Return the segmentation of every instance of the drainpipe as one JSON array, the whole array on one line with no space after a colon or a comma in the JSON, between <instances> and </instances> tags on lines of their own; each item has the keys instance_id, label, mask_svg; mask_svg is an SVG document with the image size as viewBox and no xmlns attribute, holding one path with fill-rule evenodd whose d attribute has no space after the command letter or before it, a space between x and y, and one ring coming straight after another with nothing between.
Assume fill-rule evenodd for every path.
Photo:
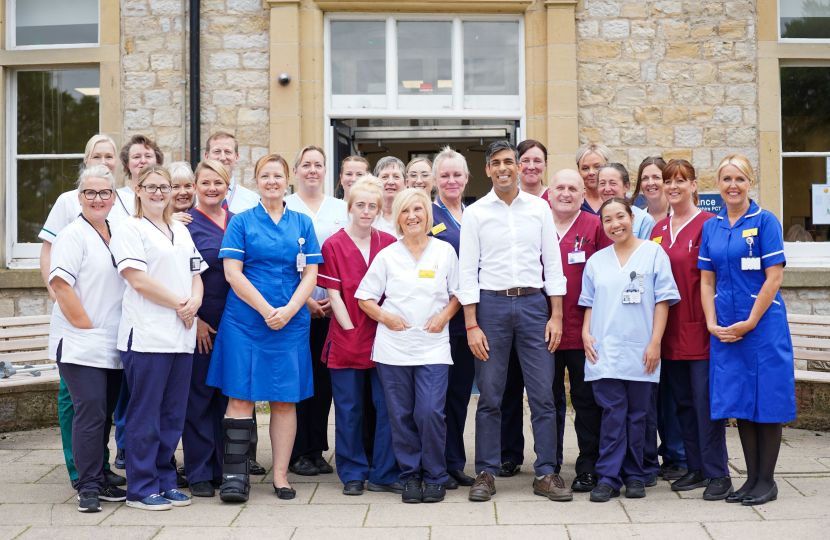
<instances>
[{"instance_id":1,"label":"drainpipe","mask_svg":"<svg viewBox=\"0 0 830 540\"><path fill-rule=\"evenodd\" d=\"M200 143L200 116L201 111L200 98L200 0L190 0L190 109L191 113L190 134L190 162L194 168L200 161L201 154Z\"/></svg>"},{"instance_id":2,"label":"drainpipe","mask_svg":"<svg viewBox=\"0 0 830 540\"><path fill-rule=\"evenodd\" d=\"M187 0L181 0L181 78L180 83L181 91L181 161L186 160L187 152L187 124L186 120L187 108L187 32L185 26L186 22Z\"/></svg>"}]
</instances>

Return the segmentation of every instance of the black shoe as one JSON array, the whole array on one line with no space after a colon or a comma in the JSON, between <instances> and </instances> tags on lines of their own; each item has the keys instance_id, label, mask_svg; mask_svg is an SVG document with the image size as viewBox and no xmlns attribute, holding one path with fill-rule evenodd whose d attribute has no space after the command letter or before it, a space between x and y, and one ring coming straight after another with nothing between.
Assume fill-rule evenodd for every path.
<instances>
[{"instance_id":1,"label":"black shoe","mask_svg":"<svg viewBox=\"0 0 830 540\"><path fill-rule=\"evenodd\" d=\"M419 503L423 502L423 493L421 487L421 482L419 478L413 477L407 481L402 493L402 502L407 503Z\"/></svg>"},{"instance_id":2,"label":"black shoe","mask_svg":"<svg viewBox=\"0 0 830 540\"><path fill-rule=\"evenodd\" d=\"M118 447L117 451L113 466L118 469L125 469L126 465L125 464L125 449L119 448Z\"/></svg>"},{"instance_id":3,"label":"black shoe","mask_svg":"<svg viewBox=\"0 0 830 540\"><path fill-rule=\"evenodd\" d=\"M443 487L448 490L454 490L459 488L459 483L451 476L449 476Z\"/></svg>"},{"instance_id":4,"label":"black shoe","mask_svg":"<svg viewBox=\"0 0 830 540\"><path fill-rule=\"evenodd\" d=\"M645 498L646 496L645 486L643 482L638 480L631 480L625 483L626 490L625 495L626 498Z\"/></svg>"},{"instance_id":5,"label":"black shoe","mask_svg":"<svg viewBox=\"0 0 830 540\"><path fill-rule=\"evenodd\" d=\"M651 474L648 479L645 483L645 487L647 488L656 486L658 482L658 476L655 474Z\"/></svg>"},{"instance_id":6,"label":"black shoe","mask_svg":"<svg viewBox=\"0 0 830 540\"><path fill-rule=\"evenodd\" d=\"M597 478L595 474L584 472L577 475L572 484L571 490L575 492L591 492L597 485Z\"/></svg>"},{"instance_id":7,"label":"black shoe","mask_svg":"<svg viewBox=\"0 0 830 540\"><path fill-rule=\"evenodd\" d=\"M110 485L117 486L121 486L126 484L126 477L122 476L115 473L109 469L105 469L103 472L104 476L104 483Z\"/></svg>"},{"instance_id":8,"label":"black shoe","mask_svg":"<svg viewBox=\"0 0 830 540\"><path fill-rule=\"evenodd\" d=\"M221 487L223 483L223 479L220 475L220 477L215 477L211 480L209 481L210 485L216 489L217 489Z\"/></svg>"},{"instance_id":9,"label":"black shoe","mask_svg":"<svg viewBox=\"0 0 830 540\"><path fill-rule=\"evenodd\" d=\"M178 470L176 473L176 484L177 488L186 488L190 485L188 481L185 477L178 473Z\"/></svg>"},{"instance_id":10,"label":"black shoe","mask_svg":"<svg viewBox=\"0 0 830 540\"><path fill-rule=\"evenodd\" d=\"M274 488L275 492L280 500L291 500L295 498L297 492L293 488L287 487L277 488L275 485Z\"/></svg>"},{"instance_id":11,"label":"black shoe","mask_svg":"<svg viewBox=\"0 0 830 540\"><path fill-rule=\"evenodd\" d=\"M108 485L99 492L98 496L99 500L110 502L121 502L126 501L126 491L112 485Z\"/></svg>"},{"instance_id":12,"label":"black shoe","mask_svg":"<svg viewBox=\"0 0 830 540\"><path fill-rule=\"evenodd\" d=\"M681 491L688 491L708 486L709 480L703 478L702 472L700 469L695 471L690 471L679 479L671 484L672 491L680 492Z\"/></svg>"},{"instance_id":13,"label":"black shoe","mask_svg":"<svg viewBox=\"0 0 830 540\"><path fill-rule=\"evenodd\" d=\"M85 513L93 513L102 511L97 492L85 492L78 495L79 501L78 511Z\"/></svg>"},{"instance_id":14,"label":"black shoe","mask_svg":"<svg viewBox=\"0 0 830 540\"><path fill-rule=\"evenodd\" d=\"M259 464L254 459L249 460L250 474L255 475L266 475L266 469Z\"/></svg>"},{"instance_id":15,"label":"black shoe","mask_svg":"<svg viewBox=\"0 0 830 540\"><path fill-rule=\"evenodd\" d=\"M737 491L733 491L731 494L726 497L725 502L730 503L741 503L748 495L751 491L751 488L747 488L744 486L745 489Z\"/></svg>"},{"instance_id":16,"label":"black shoe","mask_svg":"<svg viewBox=\"0 0 830 540\"><path fill-rule=\"evenodd\" d=\"M664 480L671 481L679 480L681 478L689 472L687 468L681 467L672 463L673 464L668 465L664 464L661 466L660 473L658 473Z\"/></svg>"},{"instance_id":17,"label":"black shoe","mask_svg":"<svg viewBox=\"0 0 830 540\"><path fill-rule=\"evenodd\" d=\"M748 494L745 496L741 502L742 505L747 506L761 505L766 503L777 499L778 491L777 485L774 481L772 489L764 495L760 496L752 496Z\"/></svg>"},{"instance_id":18,"label":"black shoe","mask_svg":"<svg viewBox=\"0 0 830 540\"><path fill-rule=\"evenodd\" d=\"M333 473L333 469L331 465L321 456L317 456L310 459L315 467L318 469L320 474L329 474Z\"/></svg>"},{"instance_id":19,"label":"black shoe","mask_svg":"<svg viewBox=\"0 0 830 540\"><path fill-rule=\"evenodd\" d=\"M444 499L446 491L445 486L437 484L431 483L427 483L425 487L422 492L423 502L427 503L434 502L442 502Z\"/></svg>"},{"instance_id":20,"label":"black shoe","mask_svg":"<svg viewBox=\"0 0 830 540\"><path fill-rule=\"evenodd\" d=\"M301 456L293 462L289 464L289 471L295 474L303 476L313 476L319 474L319 469L305 456Z\"/></svg>"},{"instance_id":21,"label":"black shoe","mask_svg":"<svg viewBox=\"0 0 830 540\"><path fill-rule=\"evenodd\" d=\"M190 491L192 497L215 497L215 489L210 481L201 481L190 485Z\"/></svg>"},{"instance_id":22,"label":"black shoe","mask_svg":"<svg viewBox=\"0 0 830 540\"><path fill-rule=\"evenodd\" d=\"M178 467L177 471L178 473L179 474L186 477L186 474L184 466L180 466L182 467Z\"/></svg>"},{"instance_id":23,"label":"black shoe","mask_svg":"<svg viewBox=\"0 0 830 540\"><path fill-rule=\"evenodd\" d=\"M608 483L602 482L597 485L590 493L590 502L608 502L612 498L620 497L620 491L616 490Z\"/></svg>"},{"instance_id":24,"label":"black shoe","mask_svg":"<svg viewBox=\"0 0 830 540\"><path fill-rule=\"evenodd\" d=\"M375 484L369 481L367 484L367 490L375 492L386 492L398 494L402 494L405 489L403 485L398 481L388 484Z\"/></svg>"},{"instance_id":25,"label":"black shoe","mask_svg":"<svg viewBox=\"0 0 830 540\"><path fill-rule=\"evenodd\" d=\"M512 461L505 461L501 466L499 476L504 477L510 477L514 476L519 473L521 469L521 465L517 464Z\"/></svg>"},{"instance_id":26,"label":"black shoe","mask_svg":"<svg viewBox=\"0 0 830 540\"><path fill-rule=\"evenodd\" d=\"M357 480L352 480L345 483L342 492L345 495L356 496L363 495L364 491L364 485L363 481Z\"/></svg>"},{"instance_id":27,"label":"black shoe","mask_svg":"<svg viewBox=\"0 0 830 540\"><path fill-rule=\"evenodd\" d=\"M467 487L472 486L475 482L475 478L469 476L462 470L451 470L447 472L451 478L455 479L458 485Z\"/></svg>"},{"instance_id":28,"label":"black shoe","mask_svg":"<svg viewBox=\"0 0 830 540\"><path fill-rule=\"evenodd\" d=\"M704 493L703 498L705 500L723 500L733 493L734 489L732 485L731 478L728 476L719 478L711 479Z\"/></svg>"}]
</instances>

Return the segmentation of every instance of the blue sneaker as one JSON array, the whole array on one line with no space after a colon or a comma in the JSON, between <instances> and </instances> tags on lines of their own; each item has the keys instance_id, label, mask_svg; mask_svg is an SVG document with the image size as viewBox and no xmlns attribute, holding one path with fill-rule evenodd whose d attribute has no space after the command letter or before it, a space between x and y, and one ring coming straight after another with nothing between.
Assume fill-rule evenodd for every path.
<instances>
[{"instance_id":1,"label":"blue sneaker","mask_svg":"<svg viewBox=\"0 0 830 540\"><path fill-rule=\"evenodd\" d=\"M156 511L169 510L173 506L170 501L157 494L153 494L139 501L133 501L127 500L126 503L127 506L144 510Z\"/></svg>"},{"instance_id":2,"label":"blue sneaker","mask_svg":"<svg viewBox=\"0 0 830 540\"><path fill-rule=\"evenodd\" d=\"M172 506L180 507L181 506L189 506L192 502L190 498L182 493L177 489L172 489L165 492L161 493L161 496L172 504Z\"/></svg>"}]
</instances>

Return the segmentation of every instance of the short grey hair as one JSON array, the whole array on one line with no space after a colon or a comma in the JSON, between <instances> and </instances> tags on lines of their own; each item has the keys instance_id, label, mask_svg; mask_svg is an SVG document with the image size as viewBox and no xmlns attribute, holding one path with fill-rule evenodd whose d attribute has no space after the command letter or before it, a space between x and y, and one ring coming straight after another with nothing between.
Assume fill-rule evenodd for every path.
<instances>
[{"instance_id":1,"label":"short grey hair","mask_svg":"<svg viewBox=\"0 0 830 540\"><path fill-rule=\"evenodd\" d=\"M169 164L166 168L170 175L173 184L183 182L194 182L194 174L189 163L184 161L179 161Z\"/></svg>"},{"instance_id":2,"label":"short grey hair","mask_svg":"<svg viewBox=\"0 0 830 540\"><path fill-rule=\"evenodd\" d=\"M433 176L437 179L440 169L441 164L448 159L460 159L465 175L470 176L470 169L464 156L456 151L448 145L443 147L439 153L435 158L433 164Z\"/></svg>"},{"instance_id":3,"label":"short grey hair","mask_svg":"<svg viewBox=\"0 0 830 540\"><path fill-rule=\"evenodd\" d=\"M385 156L378 161L374 169L374 176L379 177L382 170L391 166L395 166L399 168L402 176L405 176L405 166L403 162L398 158L394 156Z\"/></svg>"},{"instance_id":4,"label":"short grey hair","mask_svg":"<svg viewBox=\"0 0 830 540\"><path fill-rule=\"evenodd\" d=\"M614 162L610 162L612 163L607 163L598 167L598 171L605 169L612 169L618 172L624 185L630 185L630 179L629 174L627 170L624 165Z\"/></svg>"},{"instance_id":5,"label":"short grey hair","mask_svg":"<svg viewBox=\"0 0 830 540\"><path fill-rule=\"evenodd\" d=\"M498 140L491 143L488 147L485 154L485 166L489 168L489 163L492 156L500 151L509 150L513 152L515 161L518 165L518 151L516 147L507 140Z\"/></svg>"},{"instance_id":6,"label":"short grey hair","mask_svg":"<svg viewBox=\"0 0 830 540\"><path fill-rule=\"evenodd\" d=\"M110 170L107 166L100 164L85 168L80 173L77 183L77 188L79 192L83 190L84 185L87 179L92 178L100 178L105 179L108 181L110 189L115 190L115 180Z\"/></svg>"}]
</instances>

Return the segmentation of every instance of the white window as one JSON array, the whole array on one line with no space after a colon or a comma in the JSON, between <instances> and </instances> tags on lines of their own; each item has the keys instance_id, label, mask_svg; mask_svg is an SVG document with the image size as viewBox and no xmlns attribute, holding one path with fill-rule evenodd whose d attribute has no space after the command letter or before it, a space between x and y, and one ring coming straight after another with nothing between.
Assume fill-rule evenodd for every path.
<instances>
[{"instance_id":1,"label":"white window","mask_svg":"<svg viewBox=\"0 0 830 540\"><path fill-rule=\"evenodd\" d=\"M392 15L360 14L327 14L326 19L326 108L330 117L346 117L365 116L420 117L412 113L429 111L430 117L475 118L501 113L504 118L523 117L524 89L523 19L519 16L472 16L398 14Z\"/></svg>"},{"instance_id":2,"label":"white window","mask_svg":"<svg viewBox=\"0 0 830 540\"><path fill-rule=\"evenodd\" d=\"M39 68L14 70L10 73L7 112L8 139L7 180L7 249L9 268L36 266L40 251L39 234L54 203L61 193L74 189L88 139L100 131L100 76L98 68L83 67L75 69Z\"/></svg>"},{"instance_id":3,"label":"white window","mask_svg":"<svg viewBox=\"0 0 830 540\"><path fill-rule=\"evenodd\" d=\"M830 101L826 100L830 92L830 61L824 65L814 62L807 63L783 63L780 70L782 162L781 172L783 223L786 255L790 266L830 266L830 176Z\"/></svg>"},{"instance_id":4,"label":"white window","mask_svg":"<svg viewBox=\"0 0 830 540\"><path fill-rule=\"evenodd\" d=\"M99 43L99 0L6 0L8 20L8 48L13 49L48 48L61 47L94 46Z\"/></svg>"},{"instance_id":5,"label":"white window","mask_svg":"<svg viewBox=\"0 0 830 540\"><path fill-rule=\"evenodd\" d=\"M826 42L830 41L830 0L779 0L779 40L784 41L793 41Z\"/></svg>"}]
</instances>

